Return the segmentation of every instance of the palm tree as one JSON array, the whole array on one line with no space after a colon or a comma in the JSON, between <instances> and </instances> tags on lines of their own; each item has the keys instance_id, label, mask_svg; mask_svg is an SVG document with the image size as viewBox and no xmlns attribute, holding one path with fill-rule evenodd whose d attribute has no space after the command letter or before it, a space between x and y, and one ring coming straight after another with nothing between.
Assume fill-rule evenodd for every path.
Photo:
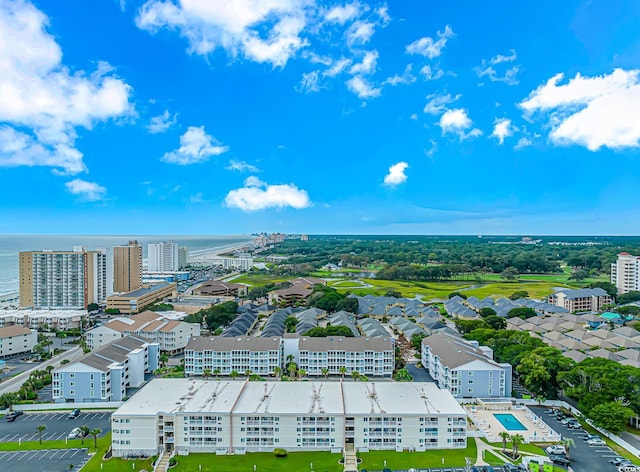
<instances>
[{"instance_id":1,"label":"palm tree","mask_svg":"<svg viewBox=\"0 0 640 472\"><path fill-rule=\"evenodd\" d=\"M570 459L570 449L574 447L575 445L575 443L573 439L571 438L565 438L563 441L563 443L565 447L567 459Z\"/></svg>"},{"instance_id":2,"label":"palm tree","mask_svg":"<svg viewBox=\"0 0 640 472\"><path fill-rule=\"evenodd\" d=\"M221 369L220 368L216 368L217 369L214 369L213 373L215 376L217 381L218 379L219 381L219 377L221 373Z\"/></svg>"},{"instance_id":3,"label":"palm tree","mask_svg":"<svg viewBox=\"0 0 640 472\"><path fill-rule=\"evenodd\" d=\"M360 376L359 372L358 372L354 370L354 371L351 372L352 379L355 381L357 381Z\"/></svg>"},{"instance_id":4,"label":"palm tree","mask_svg":"<svg viewBox=\"0 0 640 472\"><path fill-rule=\"evenodd\" d=\"M250 369L246 369L245 371L245 375L247 376L248 379L251 376L252 372Z\"/></svg>"},{"instance_id":5,"label":"palm tree","mask_svg":"<svg viewBox=\"0 0 640 472\"><path fill-rule=\"evenodd\" d=\"M364 375L360 375L359 378L359 380L363 382L367 382L369 380L368 377L369 376Z\"/></svg>"},{"instance_id":6,"label":"palm tree","mask_svg":"<svg viewBox=\"0 0 640 472\"><path fill-rule=\"evenodd\" d=\"M291 354L287 355L287 362L289 363L293 362L294 358L295 357Z\"/></svg>"},{"instance_id":7,"label":"palm tree","mask_svg":"<svg viewBox=\"0 0 640 472\"><path fill-rule=\"evenodd\" d=\"M274 375L276 379L277 380L278 380L282 373L282 368L278 366L277 365L274 369Z\"/></svg>"},{"instance_id":8,"label":"palm tree","mask_svg":"<svg viewBox=\"0 0 640 472\"><path fill-rule=\"evenodd\" d=\"M323 367L321 370L322 375L326 378L325 379L329 377L330 372L329 368Z\"/></svg>"},{"instance_id":9,"label":"palm tree","mask_svg":"<svg viewBox=\"0 0 640 472\"><path fill-rule=\"evenodd\" d=\"M516 434L511 437L513 456L514 460L518 455L518 448L524 441L524 437L520 434Z\"/></svg>"},{"instance_id":10,"label":"palm tree","mask_svg":"<svg viewBox=\"0 0 640 472\"><path fill-rule=\"evenodd\" d=\"M294 378L297 370L297 365L293 362L291 362L288 366L289 376L292 378Z\"/></svg>"},{"instance_id":11,"label":"palm tree","mask_svg":"<svg viewBox=\"0 0 640 472\"><path fill-rule=\"evenodd\" d=\"M97 439L98 435L100 435L102 431L100 428L94 428L90 430L90 435L93 436L94 440L94 448L98 449L97 448Z\"/></svg>"},{"instance_id":12,"label":"palm tree","mask_svg":"<svg viewBox=\"0 0 640 472\"><path fill-rule=\"evenodd\" d=\"M501 431L498 436L502 439L503 448L502 451L504 454L506 451L506 446L507 442L510 438L510 434L508 432L504 431Z\"/></svg>"},{"instance_id":13,"label":"palm tree","mask_svg":"<svg viewBox=\"0 0 640 472\"><path fill-rule=\"evenodd\" d=\"M237 378L239 376L239 372L235 370L232 370L230 373L230 377L233 379Z\"/></svg>"},{"instance_id":14,"label":"palm tree","mask_svg":"<svg viewBox=\"0 0 640 472\"><path fill-rule=\"evenodd\" d=\"M344 377L347 372L347 368L345 366L341 366L339 369L339 372L342 376L343 379Z\"/></svg>"},{"instance_id":15,"label":"palm tree","mask_svg":"<svg viewBox=\"0 0 640 472\"><path fill-rule=\"evenodd\" d=\"M39 444L42 444L42 436L43 432L47 429L45 425L39 425L36 427L36 431L38 435L39 440Z\"/></svg>"},{"instance_id":16,"label":"palm tree","mask_svg":"<svg viewBox=\"0 0 640 472\"><path fill-rule=\"evenodd\" d=\"M303 369L299 369L297 373L298 374L298 378L301 379L305 376L306 376L307 372Z\"/></svg>"},{"instance_id":17,"label":"palm tree","mask_svg":"<svg viewBox=\"0 0 640 472\"><path fill-rule=\"evenodd\" d=\"M211 376L211 369L207 369L209 368L205 369L204 369L202 374L204 379L206 380L207 378Z\"/></svg>"},{"instance_id":18,"label":"palm tree","mask_svg":"<svg viewBox=\"0 0 640 472\"><path fill-rule=\"evenodd\" d=\"M169 359L169 357L165 354L161 354L159 357L159 361L161 365L162 368L164 368Z\"/></svg>"},{"instance_id":19,"label":"palm tree","mask_svg":"<svg viewBox=\"0 0 640 472\"><path fill-rule=\"evenodd\" d=\"M84 438L89 435L91 430L90 429L88 426L84 425L79 427L82 433L81 440L81 444L84 444Z\"/></svg>"}]
</instances>

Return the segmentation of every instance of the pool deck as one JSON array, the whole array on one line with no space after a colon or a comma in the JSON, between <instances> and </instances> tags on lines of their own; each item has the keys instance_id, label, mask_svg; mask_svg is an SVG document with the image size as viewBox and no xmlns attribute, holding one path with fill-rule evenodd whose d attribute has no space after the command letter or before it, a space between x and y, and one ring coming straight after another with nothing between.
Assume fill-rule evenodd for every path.
<instances>
[{"instance_id":1,"label":"pool deck","mask_svg":"<svg viewBox=\"0 0 640 472\"><path fill-rule=\"evenodd\" d=\"M472 405L464 405L471 419L477 427L482 432L489 442L501 442L499 434L504 431L510 434L521 434L524 438L525 443L534 442L557 442L561 440L561 436L545 423L536 415L526 407L521 405L495 408ZM508 430L495 418L494 414L508 414L512 414L527 430Z\"/></svg>"}]
</instances>

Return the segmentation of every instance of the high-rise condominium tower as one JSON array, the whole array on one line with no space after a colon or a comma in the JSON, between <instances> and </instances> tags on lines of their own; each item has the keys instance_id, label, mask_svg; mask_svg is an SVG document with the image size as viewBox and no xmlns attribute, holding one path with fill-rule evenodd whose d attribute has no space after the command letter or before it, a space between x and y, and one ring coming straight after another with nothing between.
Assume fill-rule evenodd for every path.
<instances>
[{"instance_id":1,"label":"high-rise condominium tower","mask_svg":"<svg viewBox=\"0 0 640 472\"><path fill-rule=\"evenodd\" d=\"M148 244L148 270L151 272L168 272L177 271L179 267L178 245L173 241L153 243Z\"/></svg>"},{"instance_id":2,"label":"high-rise condominium tower","mask_svg":"<svg viewBox=\"0 0 640 472\"><path fill-rule=\"evenodd\" d=\"M140 288L142 284L142 248L137 241L129 241L128 245L115 246L113 254L113 292L128 292Z\"/></svg>"}]
</instances>

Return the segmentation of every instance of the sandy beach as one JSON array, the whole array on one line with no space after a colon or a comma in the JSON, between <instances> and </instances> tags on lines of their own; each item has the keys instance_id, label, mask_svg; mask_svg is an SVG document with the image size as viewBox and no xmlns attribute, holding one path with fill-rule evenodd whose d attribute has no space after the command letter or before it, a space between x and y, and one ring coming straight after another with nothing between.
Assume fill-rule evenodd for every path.
<instances>
[{"instance_id":1,"label":"sandy beach","mask_svg":"<svg viewBox=\"0 0 640 472\"><path fill-rule=\"evenodd\" d=\"M247 247L251 244L251 240L241 243L237 243L206 249L194 251L189 254L189 262L212 262L220 259L222 254L230 252Z\"/></svg>"}]
</instances>

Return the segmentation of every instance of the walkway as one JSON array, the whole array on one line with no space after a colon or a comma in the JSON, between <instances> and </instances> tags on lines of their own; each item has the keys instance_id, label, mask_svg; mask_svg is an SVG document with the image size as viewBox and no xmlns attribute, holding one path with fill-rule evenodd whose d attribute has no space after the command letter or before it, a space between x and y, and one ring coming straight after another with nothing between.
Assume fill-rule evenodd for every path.
<instances>
[{"instance_id":1,"label":"walkway","mask_svg":"<svg viewBox=\"0 0 640 472\"><path fill-rule=\"evenodd\" d=\"M350 443L345 445L344 468L344 472L358 472L357 462L357 458L355 450L354 444Z\"/></svg>"}]
</instances>

